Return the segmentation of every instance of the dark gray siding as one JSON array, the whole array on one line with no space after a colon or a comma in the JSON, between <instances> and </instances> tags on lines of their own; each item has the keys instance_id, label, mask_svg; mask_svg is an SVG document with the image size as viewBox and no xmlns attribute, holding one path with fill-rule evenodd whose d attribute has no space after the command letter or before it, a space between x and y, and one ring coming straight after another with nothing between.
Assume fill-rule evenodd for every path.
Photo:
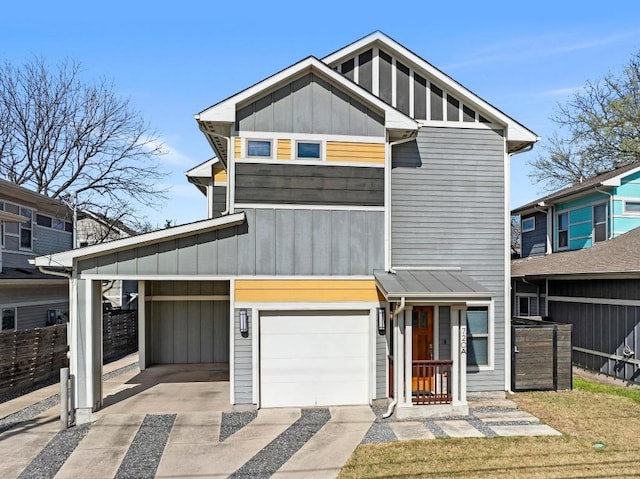
<instances>
[{"instance_id":1,"label":"dark gray siding","mask_svg":"<svg viewBox=\"0 0 640 479\"><path fill-rule=\"evenodd\" d=\"M539 212L534 215L535 221L535 231L523 232L521 236L521 256L524 257L540 255L544 255L546 251L547 223L547 218L545 213ZM522 220L531 218L531 215L526 217L522 217Z\"/></svg>"},{"instance_id":2,"label":"dark gray siding","mask_svg":"<svg viewBox=\"0 0 640 479\"><path fill-rule=\"evenodd\" d=\"M450 306L439 306L439 334L438 338L439 344L439 355L438 359L449 360L451 359L451 324L450 320L451 310Z\"/></svg>"},{"instance_id":3,"label":"dark gray siding","mask_svg":"<svg viewBox=\"0 0 640 479\"><path fill-rule=\"evenodd\" d=\"M17 309L17 329L27 329L43 327L47 325L47 312L51 309L60 311L66 315L64 316L68 319L69 305L68 301L66 302L52 303L44 305L27 306L19 307Z\"/></svg>"},{"instance_id":4,"label":"dark gray siding","mask_svg":"<svg viewBox=\"0 0 640 479\"><path fill-rule=\"evenodd\" d=\"M235 309L233 330L234 338L234 369L232 373L234 376L234 386L235 404L249 404L253 403L253 371L252 366L253 362L252 343L252 335L256 333L253 328L254 321L253 321L250 308L247 311L249 322L249 332L246 338L239 333L239 309Z\"/></svg>"},{"instance_id":5,"label":"dark gray siding","mask_svg":"<svg viewBox=\"0 0 640 479\"><path fill-rule=\"evenodd\" d=\"M0 304L6 305L8 304L27 305L31 302L36 301L49 301L53 303L64 301L68 301L69 287L69 280L61 279L57 285L39 285L36 280L30 286L24 285L17 286L3 285L0 289Z\"/></svg>"},{"instance_id":6,"label":"dark gray siding","mask_svg":"<svg viewBox=\"0 0 640 479\"><path fill-rule=\"evenodd\" d=\"M69 232L56 230L46 227L35 225L33 235L34 233L33 249L35 254L40 255L59 252L71 249L73 240L72 233Z\"/></svg>"},{"instance_id":7,"label":"dark gray siding","mask_svg":"<svg viewBox=\"0 0 640 479\"><path fill-rule=\"evenodd\" d=\"M222 212L226 210L226 186L213 186L213 218L220 217Z\"/></svg>"},{"instance_id":8,"label":"dark gray siding","mask_svg":"<svg viewBox=\"0 0 640 479\"><path fill-rule=\"evenodd\" d=\"M370 136L385 136L383 113L374 111L314 74L309 74L238 110L237 115L236 130L241 133L254 131L269 132L282 132Z\"/></svg>"},{"instance_id":9,"label":"dark gray siding","mask_svg":"<svg viewBox=\"0 0 640 479\"><path fill-rule=\"evenodd\" d=\"M623 305L576 303L549 301L549 318L560 323L572 324L573 330L572 338L573 346L599 352L608 355L616 355L622 357L624 347L628 346L636 355L632 359L637 359L637 354L640 348L640 307ZM640 382L640 377L637 364L619 361L598 355L574 351L573 356L574 364L620 378Z\"/></svg>"},{"instance_id":10,"label":"dark gray siding","mask_svg":"<svg viewBox=\"0 0 640 479\"><path fill-rule=\"evenodd\" d=\"M392 266L459 267L494 294L495 323L495 367L493 371L469 372L468 385L470 391L504 391L504 349L505 253L504 144L501 131L431 127L420 130L417 140L394 147L393 154L391 218L392 224Z\"/></svg>"},{"instance_id":11,"label":"dark gray siding","mask_svg":"<svg viewBox=\"0 0 640 479\"><path fill-rule=\"evenodd\" d=\"M225 229L145 246L86 260L80 262L78 270L82 273L113 274L122 276L147 275L372 275L374 269L384 268L383 238L384 234L384 213L375 211L250 209L245 211L248 220L245 224Z\"/></svg>"},{"instance_id":12,"label":"dark gray siding","mask_svg":"<svg viewBox=\"0 0 640 479\"><path fill-rule=\"evenodd\" d=\"M229 361L229 301L176 300L178 301L151 301L147 317L150 349L147 353L148 364L205 363ZM146 294L150 296L184 296L229 295L229 282L195 281L148 281L146 287Z\"/></svg>"},{"instance_id":13,"label":"dark gray siding","mask_svg":"<svg viewBox=\"0 0 640 479\"><path fill-rule=\"evenodd\" d=\"M236 186L235 203L284 204L343 205L384 206L384 169L380 168L278 164L255 164L237 163L236 168Z\"/></svg>"}]
</instances>

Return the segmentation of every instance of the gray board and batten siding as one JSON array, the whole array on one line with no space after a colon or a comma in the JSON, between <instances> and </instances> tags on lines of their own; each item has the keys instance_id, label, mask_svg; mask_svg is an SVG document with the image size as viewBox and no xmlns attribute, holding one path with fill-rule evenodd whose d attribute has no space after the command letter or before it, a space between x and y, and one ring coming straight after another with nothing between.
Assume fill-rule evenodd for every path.
<instances>
[{"instance_id":1,"label":"gray board and batten siding","mask_svg":"<svg viewBox=\"0 0 640 479\"><path fill-rule=\"evenodd\" d=\"M392 267L458 267L494 294L494 370L474 372L469 370L468 391L504 391L504 355L505 333L504 327L505 277L505 200L504 196L505 160L503 131L488 129L473 129L422 127L416 140L395 146L392 152L391 230L392 242Z\"/></svg>"},{"instance_id":2,"label":"gray board and batten siding","mask_svg":"<svg viewBox=\"0 0 640 479\"><path fill-rule=\"evenodd\" d=\"M372 275L374 270L384 268L384 215L383 211L312 210L266 209L245 209L246 223L236 226L143 246L80 261L78 268L80 274L114 275L125 277L166 275Z\"/></svg>"},{"instance_id":3,"label":"gray board and batten siding","mask_svg":"<svg viewBox=\"0 0 640 479\"><path fill-rule=\"evenodd\" d=\"M197 296L229 295L229 283L225 281L146 281L145 292L152 300L146 302L146 332L147 364L165 364L229 362L229 301L200 300ZM185 300L153 301L153 296L183 296ZM191 300L185 299L191 295Z\"/></svg>"},{"instance_id":4,"label":"gray board and batten siding","mask_svg":"<svg viewBox=\"0 0 640 479\"><path fill-rule=\"evenodd\" d=\"M547 215L541 211L532 216L522 217L522 220L534 218L535 228L533 231L523 232L521 235L521 256L526 257L531 256L544 255L546 251L547 231Z\"/></svg>"},{"instance_id":5,"label":"gray board and batten siding","mask_svg":"<svg viewBox=\"0 0 640 479\"><path fill-rule=\"evenodd\" d=\"M384 168L319 165L264 164L237 163L235 170L235 199L236 203L261 204L334 205L359 206L384 206Z\"/></svg>"},{"instance_id":6,"label":"gray board and batten siding","mask_svg":"<svg viewBox=\"0 0 640 479\"><path fill-rule=\"evenodd\" d=\"M385 137L385 123L383 113L372 110L312 72L304 76L253 102L238 109L236 116L236 129L238 133L255 131L266 132L284 132L318 134Z\"/></svg>"},{"instance_id":7,"label":"gray board and batten siding","mask_svg":"<svg viewBox=\"0 0 640 479\"><path fill-rule=\"evenodd\" d=\"M640 279L595 279L591 280L549 280L548 316L553 322L571 324L573 328L573 346L601 353L597 354L578 351L573 351L573 363L579 366L623 379L640 382L640 365L637 361L640 357L640 306L624 303L640 301ZM615 355L622 358L625 345L635 353L628 362L621 361L602 356ZM553 299L553 297L569 298L569 300Z\"/></svg>"},{"instance_id":8,"label":"gray board and batten siding","mask_svg":"<svg viewBox=\"0 0 640 479\"><path fill-rule=\"evenodd\" d=\"M212 200L213 202L212 213L212 217L215 218L222 216L222 212L226 211L226 186L213 186L213 196Z\"/></svg>"}]
</instances>

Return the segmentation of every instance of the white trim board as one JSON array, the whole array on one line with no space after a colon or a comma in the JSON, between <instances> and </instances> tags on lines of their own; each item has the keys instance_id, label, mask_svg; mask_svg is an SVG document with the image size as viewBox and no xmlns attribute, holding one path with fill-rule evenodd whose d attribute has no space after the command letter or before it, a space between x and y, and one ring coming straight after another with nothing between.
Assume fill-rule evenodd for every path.
<instances>
[{"instance_id":1,"label":"white trim board","mask_svg":"<svg viewBox=\"0 0 640 479\"><path fill-rule=\"evenodd\" d=\"M575 297L561 296L548 296L546 301L553 302L575 303L584 304L590 304L597 305L601 304L606 305L631 306L640 306L640 300L629 300L619 299L599 298Z\"/></svg>"}]
</instances>

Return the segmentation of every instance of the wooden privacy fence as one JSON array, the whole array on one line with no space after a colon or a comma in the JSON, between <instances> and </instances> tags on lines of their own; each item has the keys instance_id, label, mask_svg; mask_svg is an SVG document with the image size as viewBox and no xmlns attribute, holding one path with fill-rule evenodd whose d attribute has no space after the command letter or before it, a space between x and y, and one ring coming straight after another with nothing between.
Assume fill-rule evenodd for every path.
<instances>
[{"instance_id":1,"label":"wooden privacy fence","mask_svg":"<svg viewBox=\"0 0 640 479\"><path fill-rule=\"evenodd\" d=\"M48 327L0 333L0 394L10 393L22 390L59 374L59 369L68 366L67 351L67 332L66 323Z\"/></svg>"},{"instance_id":2,"label":"wooden privacy fence","mask_svg":"<svg viewBox=\"0 0 640 479\"><path fill-rule=\"evenodd\" d=\"M138 333L137 310L123 311L114 310L103 312L103 362L106 363L137 351L138 347Z\"/></svg>"},{"instance_id":3,"label":"wooden privacy fence","mask_svg":"<svg viewBox=\"0 0 640 479\"><path fill-rule=\"evenodd\" d=\"M572 344L571 337L572 329L571 325L519 318L512 318L512 391L541 390L559 390L572 388L572 368L571 355Z\"/></svg>"},{"instance_id":4,"label":"wooden privacy fence","mask_svg":"<svg viewBox=\"0 0 640 479\"><path fill-rule=\"evenodd\" d=\"M60 367L68 367L67 323L47 327L6 332L0 333L0 395L17 392L59 376ZM103 313L103 362L106 363L137 351L138 345L137 311L114 311Z\"/></svg>"}]
</instances>

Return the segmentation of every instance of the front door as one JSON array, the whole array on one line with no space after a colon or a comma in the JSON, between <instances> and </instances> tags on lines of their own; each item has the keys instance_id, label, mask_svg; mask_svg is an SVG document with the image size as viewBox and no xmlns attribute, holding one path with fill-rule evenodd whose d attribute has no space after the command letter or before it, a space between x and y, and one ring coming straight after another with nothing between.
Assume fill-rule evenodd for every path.
<instances>
[{"instance_id":1,"label":"front door","mask_svg":"<svg viewBox=\"0 0 640 479\"><path fill-rule=\"evenodd\" d=\"M412 380L412 391L431 391L433 388L433 382L434 378L433 369L424 364L416 363L416 361L433 360L434 314L433 307L414 307L412 315L412 351L413 355Z\"/></svg>"}]
</instances>

